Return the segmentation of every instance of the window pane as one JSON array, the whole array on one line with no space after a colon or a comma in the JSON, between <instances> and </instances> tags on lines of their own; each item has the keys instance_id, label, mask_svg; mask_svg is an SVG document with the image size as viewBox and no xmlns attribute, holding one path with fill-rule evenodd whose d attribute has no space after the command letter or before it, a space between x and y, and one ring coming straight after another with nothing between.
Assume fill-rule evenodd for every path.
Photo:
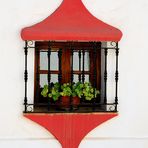
<instances>
[{"instance_id":1,"label":"window pane","mask_svg":"<svg viewBox=\"0 0 148 148\"><path fill-rule=\"evenodd\" d=\"M89 75L85 75L85 82L89 82Z\"/></svg>"},{"instance_id":2,"label":"window pane","mask_svg":"<svg viewBox=\"0 0 148 148\"><path fill-rule=\"evenodd\" d=\"M74 52L73 57L73 70L79 70L79 59L78 52Z\"/></svg>"},{"instance_id":3,"label":"window pane","mask_svg":"<svg viewBox=\"0 0 148 148\"><path fill-rule=\"evenodd\" d=\"M87 52L85 52L85 58L84 59L85 63L84 61L85 64L84 65L85 71L89 71L90 64L89 57L89 53Z\"/></svg>"},{"instance_id":4,"label":"window pane","mask_svg":"<svg viewBox=\"0 0 148 148\"><path fill-rule=\"evenodd\" d=\"M48 81L47 76L49 75L45 74L40 74L40 86L42 87L46 84L48 84Z\"/></svg>"},{"instance_id":5,"label":"window pane","mask_svg":"<svg viewBox=\"0 0 148 148\"><path fill-rule=\"evenodd\" d=\"M40 52L40 70L48 70L48 53L46 52ZM50 59L50 70L58 70L58 52L51 52Z\"/></svg>"},{"instance_id":6,"label":"window pane","mask_svg":"<svg viewBox=\"0 0 148 148\"><path fill-rule=\"evenodd\" d=\"M40 74L40 86L43 87L43 86L48 84L48 74ZM58 82L58 74L51 74L51 81L49 82L54 82L52 83Z\"/></svg>"},{"instance_id":7,"label":"window pane","mask_svg":"<svg viewBox=\"0 0 148 148\"><path fill-rule=\"evenodd\" d=\"M58 82L58 74L51 74L51 82L56 83L54 82Z\"/></svg>"},{"instance_id":8,"label":"window pane","mask_svg":"<svg viewBox=\"0 0 148 148\"><path fill-rule=\"evenodd\" d=\"M51 55L50 60L51 58L50 63L50 69L53 70L58 70L58 52L51 52Z\"/></svg>"},{"instance_id":9,"label":"window pane","mask_svg":"<svg viewBox=\"0 0 148 148\"><path fill-rule=\"evenodd\" d=\"M48 59L47 52L40 52L40 70L48 70Z\"/></svg>"},{"instance_id":10,"label":"window pane","mask_svg":"<svg viewBox=\"0 0 148 148\"><path fill-rule=\"evenodd\" d=\"M74 73L74 79L73 80L75 83L79 81L78 79L78 75L75 75Z\"/></svg>"},{"instance_id":11,"label":"window pane","mask_svg":"<svg viewBox=\"0 0 148 148\"><path fill-rule=\"evenodd\" d=\"M73 57L73 70L79 70L79 56L78 52L74 52ZM89 52L85 52L84 61L84 71L89 71L90 67L89 69L90 65L89 56ZM82 72L83 62L83 55L81 51L81 70Z\"/></svg>"},{"instance_id":12,"label":"window pane","mask_svg":"<svg viewBox=\"0 0 148 148\"><path fill-rule=\"evenodd\" d=\"M75 83L79 81L78 74L74 74L74 79L73 80ZM89 75L85 75L85 82L89 82ZM81 76L81 81L82 79L82 74Z\"/></svg>"}]
</instances>

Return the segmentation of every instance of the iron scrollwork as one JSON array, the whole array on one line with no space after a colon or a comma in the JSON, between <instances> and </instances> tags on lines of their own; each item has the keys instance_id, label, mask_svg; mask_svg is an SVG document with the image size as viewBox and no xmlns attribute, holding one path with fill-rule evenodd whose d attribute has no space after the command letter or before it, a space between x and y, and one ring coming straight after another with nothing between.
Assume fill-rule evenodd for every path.
<instances>
[{"instance_id":1,"label":"iron scrollwork","mask_svg":"<svg viewBox=\"0 0 148 148\"><path fill-rule=\"evenodd\" d=\"M33 106L29 105L27 105L27 112L33 112L34 110L33 111Z\"/></svg>"},{"instance_id":2,"label":"iron scrollwork","mask_svg":"<svg viewBox=\"0 0 148 148\"><path fill-rule=\"evenodd\" d=\"M27 40L28 46L26 47L31 48L35 48L34 41L32 40L28 41Z\"/></svg>"},{"instance_id":3,"label":"iron scrollwork","mask_svg":"<svg viewBox=\"0 0 148 148\"><path fill-rule=\"evenodd\" d=\"M110 46L113 48L117 48L117 42L112 42L114 41L110 42Z\"/></svg>"},{"instance_id":4,"label":"iron scrollwork","mask_svg":"<svg viewBox=\"0 0 148 148\"><path fill-rule=\"evenodd\" d=\"M109 106L108 110L111 111L115 111L115 107L116 109L115 104L113 104Z\"/></svg>"}]
</instances>

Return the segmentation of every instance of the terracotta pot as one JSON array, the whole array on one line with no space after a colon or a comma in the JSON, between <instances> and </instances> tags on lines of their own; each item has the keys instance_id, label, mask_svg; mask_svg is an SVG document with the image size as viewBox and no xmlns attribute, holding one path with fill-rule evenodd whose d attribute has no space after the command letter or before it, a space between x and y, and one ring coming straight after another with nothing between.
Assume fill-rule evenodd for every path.
<instances>
[{"instance_id":1,"label":"terracotta pot","mask_svg":"<svg viewBox=\"0 0 148 148\"><path fill-rule=\"evenodd\" d=\"M61 99L61 107L66 110L70 108L70 97L68 96L62 96Z\"/></svg>"},{"instance_id":2,"label":"terracotta pot","mask_svg":"<svg viewBox=\"0 0 148 148\"><path fill-rule=\"evenodd\" d=\"M61 98L57 103L58 108L62 110L68 110L66 111L70 110L70 97L68 96L62 96ZM78 109L78 105L80 104L80 98L76 96L77 97L72 97L72 106L74 110Z\"/></svg>"},{"instance_id":3,"label":"terracotta pot","mask_svg":"<svg viewBox=\"0 0 148 148\"><path fill-rule=\"evenodd\" d=\"M80 98L76 96L77 97L73 97L72 99L73 109L78 109L78 105L80 104Z\"/></svg>"}]
</instances>

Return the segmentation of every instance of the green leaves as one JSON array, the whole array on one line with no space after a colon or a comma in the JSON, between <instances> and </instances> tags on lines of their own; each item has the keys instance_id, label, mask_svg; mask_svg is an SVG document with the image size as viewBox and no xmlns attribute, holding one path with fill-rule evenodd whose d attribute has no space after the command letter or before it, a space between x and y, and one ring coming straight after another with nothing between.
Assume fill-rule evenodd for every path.
<instances>
[{"instance_id":1,"label":"green leaves","mask_svg":"<svg viewBox=\"0 0 148 148\"><path fill-rule=\"evenodd\" d=\"M67 83L63 83L65 84L61 85L57 82L55 83L50 87L47 86L49 85L44 85L44 87L41 93L42 96L45 97L51 98L55 101L57 101L58 100L60 96L70 96L74 97L79 96L77 97L82 98L83 95L86 101L87 100L89 101L96 97L100 93L97 89L92 87L91 83L87 82L86 82L83 84L82 82L72 83L74 84Z\"/></svg>"},{"instance_id":2,"label":"green leaves","mask_svg":"<svg viewBox=\"0 0 148 148\"><path fill-rule=\"evenodd\" d=\"M73 84L72 87L72 95L73 97L78 96L80 99L83 95L83 84L80 82Z\"/></svg>"},{"instance_id":3,"label":"green leaves","mask_svg":"<svg viewBox=\"0 0 148 148\"><path fill-rule=\"evenodd\" d=\"M71 86L69 83L64 83L61 87L62 92L60 93L62 97L63 96L71 96L72 93Z\"/></svg>"},{"instance_id":4,"label":"green leaves","mask_svg":"<svg viewBox=\"0 0 148 148\"><path fill-rule=\"evenodd\" d=\"M44 87L41 93L42 96L45 97L51 98L55 101L57 101L60 96L59 87L60 89L60 84L59 83L55 83L52 87L48 88L48 85L44 85ZM49 92L48 90L49 88Z\"/></svg>"},{"instance_id":5,"label":"green leaves","mask_svg":"<svg viewBox=\"0 0 148 148\"><path fill-rule=\"evenodd\" d=\"M86 82L84 83L83 92L85 99L89 101L96 97L98 97L96 96L100 93L98 89L97 91L96 88L93 88L90 83Z\"/></svg>"},{"instance_id":6,"label":"green leaves","mask_svg":"<svg viewBox=\"0 0 148 148\"><path fill-rule=\"evenodd\" d=\"M41 94L43 97L47 97L48 91L48 85L44 85L44 87L41 93Z\"/></svg>"},{"instance_id":7,"label":"green leaves","mask_svg":"<svg viewBox=\"0 0 148 148\"><path fill-rule=\"evenodd\" d=\"M52 100L57 101L60 96L60 93L58 87L56 87L55 84L53 88L52 86L51 93L48 94L48 97L54 99Z\"/></svg>"}]
</instances>

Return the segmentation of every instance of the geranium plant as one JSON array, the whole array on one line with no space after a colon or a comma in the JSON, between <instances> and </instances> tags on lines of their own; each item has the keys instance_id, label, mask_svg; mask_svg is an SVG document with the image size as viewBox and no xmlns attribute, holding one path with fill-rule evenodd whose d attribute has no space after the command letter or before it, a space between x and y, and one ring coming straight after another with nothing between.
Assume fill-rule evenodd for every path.
<instances>
[{"instance_id":1,"label":"geranium plant","mask_svg":"<svg viewBox=\"0 0 148 148\"><path fill-rule=\"evenodd\" d=\"M61 85L61 93L60 91L61 96L71 96L72 93L71 86L69 83L63 83L65 84Z\"/></svg>"},{"instance_id":2,"label":"geranium plant","mask_svg":"<svg viewBox=\"0 0 148 148\"><path fill-rule=\"evenodd\" d=\"M91 83L87 82L85 82L83 86L83 93L85 100L88 100L89 101L93 99L94 98L96 98L99 93L100 93L98 89L97 91L97 89L92 87Z\"/></svg>"},{"instance_id":3,"label":"geranium plant","mask_svg":"<svg viewBox=\"0 0 148 148\"><path fill-rule=\"evenodd\" d=\"M51 98L55 101L57 101L59 99L60 95L59 88L60 90L60 84L57 82L52 85L54 86L49 87L48 85L44 85L44 87L41 93L42 96L45 97Z\"/></svg>"},{"instance_id":4,"label":"geranium plant","mask_svg":"<svg viewBox=\"0 0 148 148\"><path fill-rule=\"evenodd\" d=\"M72 96L74 97L78 96L77 97L81 98L83 95L83 83L81 82L76 82L78 83L73 83L72 88Z\"/></svg>"},{"instance_id":5,"label":"geranium plant","mask_svg":"<svg viewBox=\"0 0 148 148\"><path fill-rule=\"evenodd\" d=\"M88 101L92 100L92 99L97 97L97 96L100 92L96 88L92 87L91 83L87 82L84 83L80 82L69 84L71 83L66 83L62 84L62 85L57 82L56 82L49 87L48 85L44 85L44 87L41 93L41 94L43 97L47 97L54 100L55 101L57 101L60 97L61 95L61 104L64 106L69 107L70 105L70 96L72 96L72 103L75 107L76 106L80 103L80 98L84 97L84 99Z\"/></svg>"}]
</instances>

